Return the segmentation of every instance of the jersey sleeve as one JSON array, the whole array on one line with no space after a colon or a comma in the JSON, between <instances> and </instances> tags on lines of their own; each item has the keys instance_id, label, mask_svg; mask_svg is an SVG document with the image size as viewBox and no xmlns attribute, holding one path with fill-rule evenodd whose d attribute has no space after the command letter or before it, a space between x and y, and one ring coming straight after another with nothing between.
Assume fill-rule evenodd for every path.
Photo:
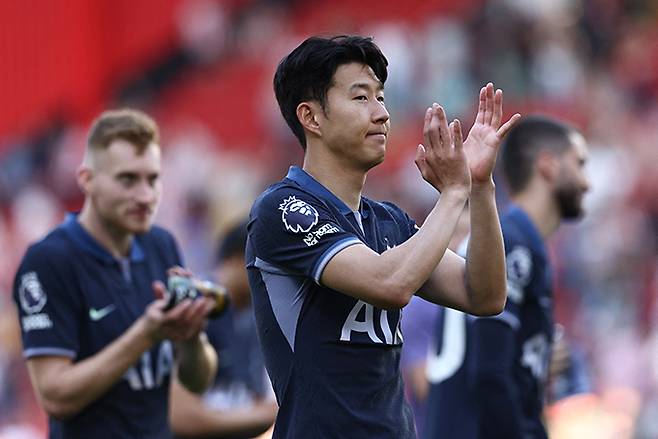
<instances>
[{"instance_id":1,"label":"jersey sleeve","mask_svg":"<svg viewBox=\"0 0 658 439\"><path fill-rule=\"evenodd\" d=\"M66 276L59 261L67 259L62 255L58 255L39 245L35 245L28 250L19 267L14 282L13 294L18 310L23 346L24 358L48 355L76 358L79 347L79 317L82 308L79 301L75 300L71 290L72 286L66 286Z\"/></svg>"},{"instance_id":2,"label":"jersey sleeve","mask_svg":"<svg viewBox=\"0 0 658 439\"><path fill-rule=\"evenodd\" d=\"M503 312L493 317L487 317L484 319L490 319L499 320L510 326L515 332L520 326L520 312L527 295L531 293L529 286L532 282L534 266L531 251L525 242L514 237L504 235L505 239L507 286L507 300Z\"/></svg>"},{"instance_id":3,"label":"jersey sleeve","mask_svg":"<svg viewBox=\"0 0 658 439\"><path fill-rule=\"evenodd\" d=\"M296 274L311 277L318 283L324 269L333 256L345 248L363 242L356 234L343 228L329 209L321 200L300 190L292 188L281 188L267 194L255 203L248 227L248 237L255 251L255 264L259 269L276 273Z\"/></svg>"}]
</instances>

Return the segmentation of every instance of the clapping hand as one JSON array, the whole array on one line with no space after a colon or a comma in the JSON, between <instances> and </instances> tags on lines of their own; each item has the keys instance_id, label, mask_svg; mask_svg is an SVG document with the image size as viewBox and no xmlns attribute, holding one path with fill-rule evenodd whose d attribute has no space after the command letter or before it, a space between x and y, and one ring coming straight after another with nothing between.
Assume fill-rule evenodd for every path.
<instances>
[{"instance_id":1,"label":"clapping hand","mask_svg":"<svg viewBox=\"0 0 658 439\"><path fill-rule=\"evenodd\" d=\"M418 145L415 162L425 180L442 193L448 190L462 190L469 194L471 182L462 136L461 123L456 119L449 125L443 108L435 103L432 107L428 108L425 114L423 134L424 144Z\"/></svg>"},{"instance_id":2,"label":"clapping hand","mask_svg":"<svg viewBox=\"0 0 658 439\"><path fill-rule=\"evenodd\" d=\"M518 113L513 115L508 121L501 125L503 110L503 92L499 89L494 92L493 83L489 83L480 90L478 110L475 121L464 143L464 148L473 185L490 182L495 165L496 159L501 142L507 133L521 117Z\"/></svg>"}]
</instances>

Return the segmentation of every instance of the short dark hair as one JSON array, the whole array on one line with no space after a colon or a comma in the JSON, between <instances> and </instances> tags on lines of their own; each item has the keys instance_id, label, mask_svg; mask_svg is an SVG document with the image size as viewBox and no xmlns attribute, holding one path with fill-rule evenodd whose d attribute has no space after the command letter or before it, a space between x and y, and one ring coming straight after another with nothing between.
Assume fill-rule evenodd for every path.
<instances>
[{"instance_id":1,"label":"short dark hair","mask_svg":"<svg viewBox=\"0 0 658 439\"><path fill-rule=\"evenodd\" d=\"M314 36L307 39L280 61L273 82L276 98L282 114L284 118L304 149L306 148L306 140L304 130L297 117L296 110L300 103L307 100L313 100L318 101L323 109L325 108L327 91L333 84L333 77L338 67L342 65L354 62L363 63L371 68L382 85L386 82L388 61L379 48L370 37L340 35L328 38Z\"/></svg>"},{"instance_id":2,"label":"short dark hair","mask_svg":"<svg viewBox=\"0 0 658 439\"><path fill-rule=\"evenodd\" d=\"M519 121L507 135L503 144L501 156L502 170L508 184L511 193L515 194L525 189L532 176L532 169L539 152L543 150L549 150L559 154L565 152L571 145L570 135L576 131L573 127L554 119L538 115L525 117Z\"/></svg>"},{"instance_id":3,"label":"short dark hair","mask_svg":"<svg viewBox=\"0 0 658 439\"><path fill-rule=\"evenodd\" d=\"M134 145L142 152L150 143L159 143L159 132L158 127L153 119L141 111L131 109L107 110L96 118L92 124L88 135L87 144L87 148L93 150L105 150L114 140L124 140Z\"/></svg>"},{"instance_id":4,"label":"short dark hair","mask_svg":"<svg viewBox=\"0 0 658 439\"><path fill-rule=\"evenodd\" d=\"M247 221L245 220L231 226L226 232L218 245L216 253L216 262L220 263L230 258L237 256L241 258L244 257L247 238Z\"/></svg>"}]
</instances>

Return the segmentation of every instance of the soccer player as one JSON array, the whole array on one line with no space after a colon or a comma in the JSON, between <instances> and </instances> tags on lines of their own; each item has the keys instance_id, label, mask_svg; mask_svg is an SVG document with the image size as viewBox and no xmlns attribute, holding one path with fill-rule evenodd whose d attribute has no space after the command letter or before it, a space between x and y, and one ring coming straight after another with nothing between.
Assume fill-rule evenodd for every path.
<instances>
[{"instance_id":1,"label":"soccer player","mask_svg":"<svg viewBox=\"0 0 658 439\"><path fill-rule=\"evenodd\" d=\"M167 311L164 284L169 272L186 276L176 242L168 232L151 224L161 195L159 134L156 124L146 114L130 110L106 111L93 123L89 135L84 160L77 173L78 183L86 198L80 214L71 214L42 240L30 246L19 267L14 283L14 297L19 310L24 351L31 380L39 401L49 416L49 438L166 438L171 436L168 420L169 385L173 375L192 391L203 391L214 376L217 360L201 329L213 306L212 299L185 300Z\"/></svg>"},{"instance_id":2,"label":"soccer player","mask_svg":"<svg viewBox=\"0 0 658 439\"><path fill-rule=\"evenodd\" d=\"M509 184L512 204L501 221L505 244L507 273L507 301L504 312L494 317L476 318L448 308L441 312L437 332L438 348L428 362L428 379L432 383L427 409L426 438L506 438L547 438L542 418L545 389L554 331L551 278L551 270L544 242L558 227L562 221L580 217L582 213L582 199L589 186L584 170L588 152L585 140L577 131L555 120L533 115L524 119L511 130L502 149L502 170Z\"/></svg>"},{"instance_id":3,"label":"soccer player","mask_svg":"<svg viewBox=\"0 0 658 439\"><path fill-rule=\"evenodd\" d=\"M489 84L480 91L477 119L464 143L459 120L449 125L443 110L437 103L426 110L424 122L424 144L417 147L416 163L424 179L442 194L420 229L403 211L391 203L371 201L361 195L367 172L384 160L390 123L384 100L384 86L387 76L387 60L370 38L343 36L331 38L310 37L281 61L274 76L274 89L283 116L305 150L303 169L293 166L283 180L267 189L255 202L250 215L246 257L258 330L267 366L280 407L274 429L274 438L414 438L415 434L412 415L404 397L399 361L403 338L399 326L402 309L416 292L427 300L480 315L499 314L505 303L505 272L503 243L496 209L492 173L500 140L520 115L501 125L502 93ZM446 248L467 198L471 204L473 236L466 261Z\"/></svg>"},{"instance_id":4,"label":"soccer player","mask_svg":"<svg viewBox=\"0 0 658 439\"><path fill-rule=\"evenodd\" d=\"M209 340L218 353L220 360L218 374L212 387L202 396L196 395L177 384L172 388L171 403L171 420L174 433L186 437L229 437L233 439L250 438L262 433L271 427L276 416L277 408L270 382L267 378L261 351L258 343L255 323L245 265L246 225L245 220L230 228L222 240L217 253L217 277L230 296L230 306L220 318L210 320L206 331Z\"/></svg>"}]
</instances>

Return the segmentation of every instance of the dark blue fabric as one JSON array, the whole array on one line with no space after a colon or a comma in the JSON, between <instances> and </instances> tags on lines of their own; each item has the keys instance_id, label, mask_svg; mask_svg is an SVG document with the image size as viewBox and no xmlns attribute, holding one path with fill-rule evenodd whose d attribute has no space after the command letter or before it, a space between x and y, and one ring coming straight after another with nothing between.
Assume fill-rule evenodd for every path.
<instances>
[{"instance_id":1,"label":"dark blue fabric","mask_svg":"<svg viewBox=\"0 0 658 439\"><path fill-rule=\"evenodd\" d=\"M252 309L247 309L243 311L238 311L230 307L221 317L209 321L206 331L209 341L216 351L220 359L216 378L211 392L225 390L229 392L238 385L243 388L253 397L265 397L268 393L268 383L265 376L264 362L258 341L255 322Z\"/></svg>"},{"instance_id":2,"label":"dark blue fabric","mask_svg":"<svg viewBox=\"0 0 658 439\"><path fill-rule=\"evenodd\" d=\"M490 438L547 438L542 419L542 412L553 334L553 311L550 267L544 243L538 231L526 213L513 205L501 219L506 252L508 287L508 297L505 309L500 315L489 318L465 318L466 349L460 367L450 376L431 385L427 410L426 438L457 438L461 439ZM444 328L440 319L437 330L437 339L441 339ZM440 343L434 354L441 354Z\"/></svg>"},{"instance_id":3,"label":"dark blue fabric","mask_svg":"<svg viewBox=\"0 0 658 439\"><path fill-rule=\"evenodd\" d=\"M379 438L403 439L415 437L412 414L405 400L399 364L402 338L399 328L401 309L383 310L318 284L322 270L335 251L346 245L362 243L379 253L407 240L415 231L415 223L396 206L362 198L359 213L364 227L361 231L357 217L345 204L301 169L293 167L283 181L268 188L254 204L250 217L246 258L259 337L268 371L280 406L274 433L274 438ZM291 197L297 200L296 211L304 211L306 218L288 217ZM359 329L347 324L350 314ZM287 312L301 302L299 312ZM288 300L290 307L278 306ZM279 291L287 286L292 290Z\"/></svg>"},{"instance_id":4,"label":"dark blue fabric","mask_svg":"<svg viewBox=\"0 0 658 439\"><path fill-rule=\"evenodd\" d=\"M29 248L19 267L14 284L14 296L20 315L24 353L28 358L44 355L68 356L75 362L81 361L97 353L128 329L154 299L151 283L155 280L165 281L167 268L182 264L177 246L172 236L161 228L153 227L151 232L135 237L129 259L130 278L126 279L120 261L116 260L81 227L72 214L65 221L42 240ZM113 386L102 396L75 416L65 421L49 420L50 438L171 438L167 418L170 375L173 361L173 349L170 341L163 341L144 354L142 358Z\"/></svg>"}]
</instances>

